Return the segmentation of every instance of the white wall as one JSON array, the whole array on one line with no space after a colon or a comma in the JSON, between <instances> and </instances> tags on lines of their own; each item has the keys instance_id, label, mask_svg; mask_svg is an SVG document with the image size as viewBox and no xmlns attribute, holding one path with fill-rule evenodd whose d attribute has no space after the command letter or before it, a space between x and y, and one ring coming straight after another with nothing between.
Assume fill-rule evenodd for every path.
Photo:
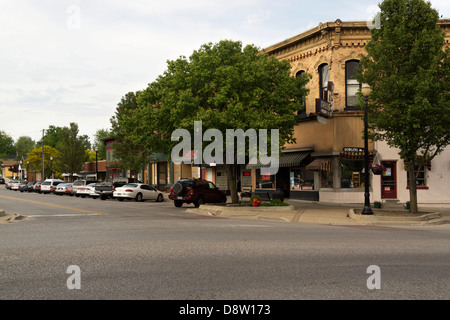
<instances>
[{"instance_id":1,"label":"white wall","mask_svg":"<svg viewBox=\"0 0 450 320\"><path fill-rule=\"evenodd\" d=\"M432 160L431 165L431 170L426 169L426 182L428 189L424 190L420 189L417 190L418 204L450 204L450 147L447 147L443 152ZM375 149L380 153L380 161L397 161L397 199L402 203L409 201L409 191L407 188L407 173L404 168L403 160L399 159L399 149L389 147L386 142L378 141L375 144ZM381 200L381 176L372 175L373 193L373 200L371 197L371 202L375 200Z\"/></svg>"}]
</instances>

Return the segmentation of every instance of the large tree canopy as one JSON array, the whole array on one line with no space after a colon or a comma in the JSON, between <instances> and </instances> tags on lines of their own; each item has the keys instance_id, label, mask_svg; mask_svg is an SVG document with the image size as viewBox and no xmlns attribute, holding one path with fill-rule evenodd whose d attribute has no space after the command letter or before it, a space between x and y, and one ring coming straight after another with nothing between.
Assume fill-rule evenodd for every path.
<instances>
[{"instance_id":1,"label":"large tree canopy","mask_svg":"<svg viewBox=\"0 0 450 320\"><path fill-rule=\"evenodd\" d=\"M7 159L9 155L15 155L16 151L14 147L14 141L12 137L3 131L0 131L0 159Z\"/></svg>"},{"instance_id":2,"label":"large tree canopy","mask_svg":"<svg viewBox=\"0 0 450 320\"><path fill-rule=\"evenodd\" d=\"M129 137L136 143L155 153L164 151L168 154L177 143L171 140L172 133L179 128L187 129L194 137L194 121L201 121L203 130L216 129L225 135L226 129L241 129L245 132L250 129L279 129L279 146L294 142L293 131L296 121L295 112L303 110L302 100L307 92L305 85L309 78L305 77L296 78L291 76L291 67L288 61L280 61L273 57L260 53L257 47L250 45L243 47L241 42L225 40L215 44L210 43L202 46L188 58L184 57L168 62L168 68L157 80L149 85L137 98L138 105L135 110L123 115L122 124ZM234 163L226 164L233 202L237 201L236 187L233 167ZM226 150L226 139L222 150Z\"/></svg>"},{"instance_id":3,"label":"large tree canopy","mask_svg":"<svg viewBox=\"0 0 450 320\"><path fill-rule=\"evenodd\" d=\"M416 173L419 166L432 159L448 145L450 140L450 106L449 102L450 88L450 73L449 48L443 49L445 45L444 34L437 24L439 17L437 11L431 8L431 4L422 0L385 0L380 5L381 28L372 30L372 41L366 45L367 55L361 60L362 70L360 81L368 83L372 88L369 105L369 120L374 131L374 139L385 140L389 146L399 148L401 157L408 168L411 206L411 212L417 212Z\"/></svg>"},{"instance_id":4,"label":"large tree canopy","mask_svg":"<svg viewBox=\"0 0 450 320\"><path fill-rule=\"evenodd\" d=\"M80 172L86 160L86 136L78 136L79 131L77 123L70 123L70 127L63 127L60 133L61 139L57 145L57 149L60 153L60 157L58 159L58 166L62 172L70 174L70 179L73 180L73 174Z\"/></svg>"},{"instance_id":5,"label":"large tree canopy","mask_svg":"<svg viewBox=\"0 0 450 320\"><path fill-rule=\"evenodd\" d=\"M135 119L139 119L134 123L130 123L129 120L138 109L137 100L138 93L130 92L121 98L121 100L118 104L115 115L110 120L112 125L111 134L115 141L114 145L115 157L117 162L111 165L130 170L135 174L143 169L145 164L149 162L150 151L145 148L137 138L141 138L147 134L140 123L139 116ZM134 134L131 133L132 130Z\"/></svg>"}]
</instances>

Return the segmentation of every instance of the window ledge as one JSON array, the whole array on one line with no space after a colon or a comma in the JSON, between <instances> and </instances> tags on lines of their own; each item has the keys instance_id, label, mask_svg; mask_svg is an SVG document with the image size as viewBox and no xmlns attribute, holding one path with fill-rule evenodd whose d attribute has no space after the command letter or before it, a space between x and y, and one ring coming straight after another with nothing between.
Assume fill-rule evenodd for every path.
<instances>
[{"instance_id":1,"label":"window ledge","mask_svg":"<svg viewBox=\"0 0 450 320\"><path fill-rule=\"evenodd\" d=\"M430 188L426 186L417 186L416 189L419 190L427 190ZM406 187L407 190L411 189L408 187L410 186Z\"/></svg>"}]
</instances>

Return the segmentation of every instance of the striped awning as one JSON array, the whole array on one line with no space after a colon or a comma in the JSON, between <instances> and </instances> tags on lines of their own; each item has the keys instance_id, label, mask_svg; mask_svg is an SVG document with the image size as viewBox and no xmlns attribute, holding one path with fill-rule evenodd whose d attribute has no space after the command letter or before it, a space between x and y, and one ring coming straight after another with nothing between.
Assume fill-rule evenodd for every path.
<instances>
[{"instance_id":1,"label":"striped awning","mask_svg":"<svg viewBox=\"0 0 450 320\"><path fill-rule=\"evenodd\" d=\"M327 171L331 172L332 170L332 158L320 158L316 159L308 165L306 166L306 170L313 171Z\"/></svg>"},{"instance_id":2,"label":"striped awning","mask_svg":"<svg viewBox=\"0 0 450 320\"><path fill-rule=\"evenodd\" d=\"M312 152L292 152L290 153L285 153L280 156L279 161L279 167L291 167L300 166L302 161ZM257 164L248 164L245 169L257 169L266 167L270 167L270 165L265 165L261 164L259 158Z\"/></svg>"}]
</instances>

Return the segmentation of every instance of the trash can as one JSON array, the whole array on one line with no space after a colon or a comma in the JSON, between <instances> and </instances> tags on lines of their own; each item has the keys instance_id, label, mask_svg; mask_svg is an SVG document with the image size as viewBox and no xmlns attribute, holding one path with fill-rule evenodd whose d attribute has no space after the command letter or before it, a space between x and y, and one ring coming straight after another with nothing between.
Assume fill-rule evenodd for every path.
<instances>
[{"instance_id":1,"label":"trash can","mask_svg":"<svg viewBox=\"0 0 450 320\"><path fill-rule=\"evenodd\" d=\"M410 210L410 202L408 202L410 201L406 202L406 209L409 210Z\"/></svg>"}]
</instances>

